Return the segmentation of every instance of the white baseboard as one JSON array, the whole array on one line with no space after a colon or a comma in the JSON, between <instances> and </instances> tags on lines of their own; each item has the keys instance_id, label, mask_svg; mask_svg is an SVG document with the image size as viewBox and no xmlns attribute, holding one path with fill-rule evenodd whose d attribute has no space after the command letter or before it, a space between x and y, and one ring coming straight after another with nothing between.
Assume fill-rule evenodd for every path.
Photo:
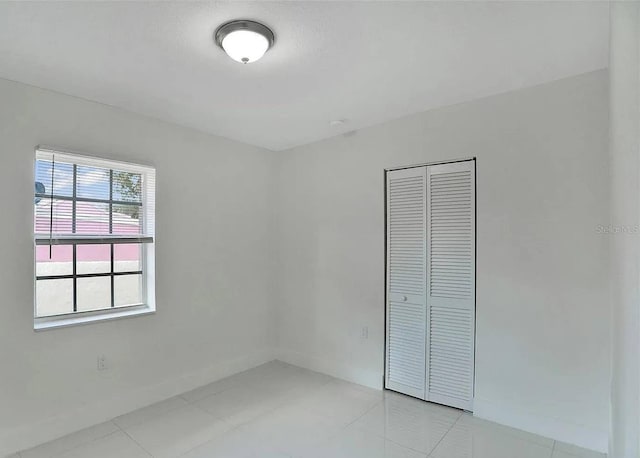
<instances>
[{"instance_id":1,"label":"white baseboard","mask_svg":"<svg viewBox=\"0 0 640 458\"><path fill-rule=\"evenodd\" d=\"M545 437L603 453L608 453L608 432L599 430L549 417L545 417L528 412L505 408L491 401L474 398L474 416Z\"/></svg>"},{"instance_id":2,"label":"white baseboard","mask_svg":"<svg viewBox=\"0 0 640 458\"><path fill-rule=\"evenodd\" d=\"M276 358L284 362L328 375L364 386L379 390L383 389L383 373L375 370L367 369L356 367L351 363L346 361L334 359L328 359L316 357L312 357L295 351L286 349L278 349L276 352Z\"/></svg>"},{"instance_id":3,"label":"white baseboard","mask_svg":"<svg viewBox=\"0 0 640 458\"><path fill-rule=\"evenodd\" d=\"M245 370L255 367L275 359L273 350L264 350L259 353L232 360L224 361L198 371L166 380L154 385L144 387L125 393L120 393L112 398L93 403L86 406L7 431L0 434L0 457L24 450L77 431L112 419L129 412L169 398Z\"/></svg>"}]
</instances>

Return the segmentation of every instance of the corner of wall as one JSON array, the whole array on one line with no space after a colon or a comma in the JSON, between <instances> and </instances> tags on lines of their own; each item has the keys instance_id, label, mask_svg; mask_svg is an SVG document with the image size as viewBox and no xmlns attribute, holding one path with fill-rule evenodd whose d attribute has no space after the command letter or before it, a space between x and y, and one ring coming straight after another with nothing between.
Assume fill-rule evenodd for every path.
<instances>
[{"instance_id":1,"label":"corner of wall","mask_svg":"<svg viewBox=\"0 0 640 458\"><path fill-rule=\"evenodd\" d=\"M342 360L325 358L307 355L290 349L280 348L276 350L276 358L280 361L324 374L374 389L379 390L383 390L383 374L377 371L354 367L354 365L346 361Z\"/></svg>"}]
</instances>

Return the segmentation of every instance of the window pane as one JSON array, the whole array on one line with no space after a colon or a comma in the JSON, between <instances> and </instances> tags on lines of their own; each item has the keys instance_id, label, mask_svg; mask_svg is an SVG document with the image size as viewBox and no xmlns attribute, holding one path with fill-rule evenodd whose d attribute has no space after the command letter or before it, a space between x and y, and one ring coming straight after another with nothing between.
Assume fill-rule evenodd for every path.
<instances>
[{"instance_id":1,"label":"window pane","mask_svg":"<svg viewBox=\"0 0 640 458\"><path fill-rule=\"evenodd\" d=\"M54 194L60 196L73 196L73 165L68 163L56 162L55 167L51 161L37 160L35 171L36 193L51 195L52 189ZM52 169L54 170L53 175L53 183L52 180ZM36 196L36 201L39 199ZM42 189L44 186L44 192Z\"/></svg>"},{"instance_id":2,"label":"window pane","mask_svg":"<svg viewBox=\"0 0 640 458\"><path fill-rule=\"evenodd\" d=\"M141 270L141 258L142 244L114 244L114 272L122 272L137 271Z\"/></svg>"},{"instance_id":3,"label":"window pane","mask_svg":"<svg viewBox=\"0 0 640 458\"><path fill-rule=\"evenodd\" d=\"M36 237L41 243L51 233L53 238L80 236L137 236L154 232L155 172L151 167L131 166L132 172L117 169L122 166L125 170L129 167L104 160L93 161L89 158L82 159L78 165L72 154L39 150L35 160L34 225ZM82 245L35 245L36 277L61 277L79 275L74 278L54 278L50 280L36 280L36 315L40 317L70 314L77 312L109 310L114 306L120 307L143 304L147 299L146 276L130 272L141 272L144 267L145 254L154 247L145 244L91 243Z\"/></svg>"},{"instance_id":4,"label":"window pane","mask_svg":"<svg viewBox=\"0 0 640 458\"><path fill-rule=\"evenodd\" d=\"M136 173L113 170L113 200L122 201L141 202L142 194L142 179L140 174Z\"/></svg>"},{"instance_id":5,"label":"window pane","mask_svg":"<svg viewBox=\"0 0 640 458\"><path fill-rule=\"evenodd\" d=\"M114 302L116 307L131 305L138 305L143 303L142 292L142 275L122 275L114 277Z\"/></svg>"},{"instance_id":6,"label":"window pane","mask_svg":"<svg viewBox=\"0 0 640 458\"><path fill-rule=\"evenodd\" d=\"M41 317L69 313L73 312L73 279L57 279L55 280L36 280L36 316Z\"/></svg>"},{"instance_id":7,"label":"window pane","mask_svg":"<svg viewBox=\"0 0 640 458\"><path fill-rule=\"evenodd\" d=\"M73 257L73 248L69 245L52 246L50 254L50 246L38 245L36 248L36 276L66 275L73 274L73 267L72 263Z\"/></svg>"},{"instance_id":8,"label":"window pane","mask_svg":"<svg viewBox=\"0 0 640 458\"><path fill-rule=\"evenodd\" d=\"M66 233L71 233L72 229L72 211L73 205L71 201L55 199L52 202L50 198L45 197L35 204L34 219L35 234L49 234L50 231L55 234ZM53 213L51 210L53 204Z\"/></svg>"},{"instance_id":9,"label":"window pane","mask_svg":"<svg viewBox=\"0 0 640 458\"><path fill-rule=\"evenodd\" d=\"M81 234L93 234L100 235L109 234L109 204L78 201L76 205L76 233Z\"/></svg>"},{"instance_id":10,"label":"window pane","mask_svg":"<svg viewBox=\"0 0 640 458\"><path fill-rule=\"evenodd\" d=\"M78 274L97 273L107 273L111 271L111 258L110 245L94 244L89 245L77 245L76 251L77 261L77 265L76 269Z\"/></svg>"},{"instance_id":11,"label":"window pane","mask_svg":"<svg viewBox=\"0 0 640 458\"><path fill-rule=\"evenodd\" d=\"M111 307L111 278L108 276L104 277L77 278L77 311L83 311L105 309Z\"/></svg>"},{"instance_id":12,"label":"window pane","mask_svg":"<svg viewBox=\"0 0 640 458\"><path fill-rule=\"evenodd\" d=\"M113 204L113 210L112 233L116 235L124 235L139 234L142 232L140 215L142 207L137 205L117 204Z\"/></svg>"},{"instance_id":13,"label":"window pane","mask_svg":"<svg viewBox=\"0 0 640 458\"><path fill-rule=\"evenodd\" d=\"M76 180L77 190L77 197L97 199L108 200L110 195L109 174L109 170L104 168L84 166L79 165L77 168L77 176Z\"/></svg>"}]
</instances>

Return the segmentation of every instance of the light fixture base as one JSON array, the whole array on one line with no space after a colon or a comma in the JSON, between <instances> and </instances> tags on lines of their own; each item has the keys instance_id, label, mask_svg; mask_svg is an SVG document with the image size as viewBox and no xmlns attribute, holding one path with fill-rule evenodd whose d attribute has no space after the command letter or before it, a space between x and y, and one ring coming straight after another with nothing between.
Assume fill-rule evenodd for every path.
<instances>
[{"instance_id":1,"label":"light fixture base","mask_svg":"<svg viewBox=\"0 0 640 458\"><path fill-rule=\"evenodd\" d=\"M272 30L264 24L250 20L234 20L223 24L217 28L214 35L214 39L217 45L224 50L223 44L224 38L233 32L244 30L259 34L265 37L268 42L268 46L267 50L273 46L275 42L275 36ZM248 62L243 59L244 64Z\"/></svg>"}]
</instances>

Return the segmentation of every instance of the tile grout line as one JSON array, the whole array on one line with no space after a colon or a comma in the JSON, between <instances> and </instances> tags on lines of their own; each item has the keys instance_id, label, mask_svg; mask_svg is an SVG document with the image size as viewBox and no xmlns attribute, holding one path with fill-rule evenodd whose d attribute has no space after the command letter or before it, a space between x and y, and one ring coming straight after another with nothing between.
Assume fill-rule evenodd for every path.
<instances>
[{"instance_id":1,"label":"tile grout line","mask_svg":"<svg viewBox=\"0 0 640 458\"><path fill-rule=\"evenodd\" d=\"M354 419L338 429L337 429L335 433L330 435L327 439L333 439L344 433L347 428L352 425L368 413L384 402L384 397L383 399L375 403ZM314 414L330 422L334 422L334 418L325 415L314 411ZM317 389L320 389L328 385L333 381L338 379L333 378L320 385ZM295 458L295 456L291 454L291 458ZM353 382L346 382L351 384ZM381 438L385 439L384 437Z\"/></svg>"},{"instance_id":2,"label":"tile grout line","mask_svg":"<svg viewBox=\"0 0 640 458\"><path fill-rule=\"evenodd\" d=\"M156 418L164 416L168 414L186 406L191 404L187 400L183 399L187 404L173 407L163 412L156 414L151 418L146 419L132 424L127 427L132 427L144 424ZM121 429L123 429L116 421L117 419L147 408L151 407L176 397L182 397L179 395L177 396L173 396L164 400L154 403L148 405L143 407L113 418L110 421L114 423L115 425Z\"/></svg>"},{"instance_id":3,"label":"tile grout line","mask_svg":"<svg viewBox=\"0 0 640 458\"><path fill-rule=\"evenodd\" d=\"M302 401L308 397L309 392L304 394L308 395L306 396L302 394L298 396L294 396L294 399L289 399L277 404L276 406L258 414L257 416L246 421L236 425L231 423L226 422L236 428L239 428L253 421L284 408L287 406L295 406L298 402ZM330 381L324 383L313 389L314 390L318 390L332 382ZM318 414L328 420L332 420L331 419L322 415ZM211 413L205 409L201 409L209 413ZM224 421L224 418L218 417L219 418Z\"/></svg>"},{"instance_id":4,"label":"tile grout line","mask_svg":"<svg viewBox=\"0 0 640 458\"><path fill-rule=\"evenodd\" d=\"M204 396L201 398L190 400L183 396L188 393L205 387L214 384L227 380L231 378L236 377L240 378L242 375L252 371L260 367L267 365L271 363L276 360L273 360L255 367L247 369L242 371L213 381L197 387L191 390L176 395L181 398L185 401L190 404L194 404L210 397L215 396L235 387L237 385L232 385L217 392Z\"/></svg>"},{"instance_id":5,"label":"tile grout line","mask_svg":"<svg viewBox=\"0 0 640 458\"><path fill-rule=\"evenodd\" d=\"M459 413L456 418L451 425L443 435L441 439L434 445L430 452L427 452L413 448L405 444L399 443L394 440L387 437L385 433L379 433L369 429L365 428L360 428L361 430L406 449L413 451L422 455L426 453L427 458L431 452L433 452L440 442L453 427L464 413ZM377 403L356 419L344 427L350 426L379 405L384 403L384 399ZM445 415L435 414L443 418L445 418Z\"/></svg>"},{"instance_id":6,"label":"tile grout line","mask_svg":"<svg viewBox=\"0 0 640 458\"><path fill-rule=\"evenodd\" d=\"M136 444L147 454L151 457L153 457L152 453L145 448L137 441L126 431L121 427L119 425L112 421L113 424L123 433L132 441Z\"/></svg>"},{"instance_id":7,"label":"tile grout line","mask_svg":"<svg viewBox=\"0 0 640 458\"><path fill-rule=\"evenodd\" d=\"M197 399L190 400L184 397L184 395L192 391L194 391L212 384L220 382L227 379L221 379L201 386L180 394L178 396L191 405L209 398L223 393L235 387L235 385L230 386L214 393L212 393Z\"/></svg>"},{"instance_id":8,"label":"tile grout line","mask_svg":"<svg viewBox=\"0 0 640 458\"><path fill-rule=\"evenodd\" d=\"M237 429L263 416L273 412L281 408L285 404L280 404L275 407L264 412L260 413L254 417L242 422L237 424L232 422L228 421L225 417L219 416L208 410L203 407L199 406L195 404L189 404L193 407L213 417L215 420L220 421L230 426L231 428L229 432Z\"/></svg>"},{"instance_id":9,"label":"tile grout line","mask_svg":"<svg viewBox=\"0 0 640 458\"><path fill-rule=\"evenodd\" d=\"M236 425L225 420L224 418L217 416L203 408L191 403L187 404L195 408L200 411L212 417L216 421L220 422L230 427L230 429L208 439L204 442L198 444L181 453L180 456L184 456L201 446L209 442L217 437L221 437L238 429L243 425Z\"/></svg>"},{"instance_id":10,"label":"tile grout line","mask_svg":"<svg viewBox=\"0 0 640 458\"><path fill-rule=\"evenodd\" d=\"M469 412L471 418L484 423L479 425L480 428L487 429L491 427L497 427L504 430L503 432L513 438L537 445L544 448L554 450L556 441L548 437L533 433L510 426L482 418L474 416L473 412ZM531 436L535 436L542 439L550 440L552 443L551 447L529 437ZM462 417L464 415L464 411L461 416Z\"/></svg>"},{"instance_id":11,"label":"tile grout line","mask_svg":"<svg viewBox=\"0 0 640 458\"><path fill-rule=\"evenodd\" d=\"M375 408L380 404L384 402L384 398L383 400L377 402L367 409L363 413L359 415L353 420L349 422L335 431L334 433L329 435L325 440L332 440L336 438L341 434L343 434L348 427L352 425L365 415ZM334 421L334 419L314 411L314 414L330 422ZM374 434L376 436L386 440L385 438ZM292 458L295 458L295 455L291 455ZM326 384L321 385L325 386Z\"/></svg>"},{"instance_id":12,"label":"tile grout line","mask_svg":"<svg viewBox=\"0 0 640 458\"><path fill-rule=\"evenodd\" d=\"M239 429L248 423L271 413L287 405L291 401L283 401L283 403L277 405L274 409L270 409L245 422L237 424L229 422L223 417L218 416L209 411L195 404L205 399L221 393L233 387L229 387L229 388L197 400L191 401L185 400L193 407L209 415L218 421L230 426L230 429L223 434L226 434ZM208 442L214 438L211 438L205 442L197 445L184 452L181 456L185 455Z\"/></svg>"},{"instance_id":13,"label":"tile grout line","mask_svg":"<svg viewBox=\"0 0 640 458\"><path fill-rule=\"evenodd\" d=\"M239 424L230 423L222 417L217 416L205 409L195 404L200 401L209 397L214 396L227 390L222 390L222 391L192 402L185 399L188 403L194 407L231 427L231 428L223 434L226 434L239 429L248 423L267 415L288 405L295 405L295 402L290 400L284 401L273 409L261 413L254 418ZM184 456L199 447L212 440L213 438L201 444L197 445L184 452L179 456ZM284 454L290 458L294 458L291 456L283 452L278 452ZM324 386L325 384L320 385Z\"/></svg>"},{"instance_id":14,"label":"tile grout line","mask_svg":"<svg viewBox=\"0 0 640 458\"><path fill-rule=\"evenodd\" d=\"M102 423L111 423L116 426L116 430L93 438L89 440L79 443L69 448L60 451L51 456L53 458L81 447L86 445L108 437L118 432L117 429L119 429L111 419L107 421ZM88 427L53 440L39 445L32 448L35 448L51 444L51 443L82 431L85 429L89 429L93 427ZM22 453L27 451L31 449L21 450L23 451L18 452L18 457L23 457Z\"/></svg>"},{"instance_id":15,"label":"tile grout line","mask_svg":"<svg viewBox=\"0 0 640 458\"><path fill-rule=\"evenodd\" d=\"M343 428L344 429L352 425L363 417L379 405L383 403L384 403L384 399L378 402L377 402L369 408L365 410L362 414L358 416L353 420L345 425Z\"/></svg>"},{"instance_id":16,"label":"tile grout line","mask_svg":"<svg viewBox=\"0 0 640 458\"><path fill-rule=\"evenodd\" d=\"M198 444L179 454L180 457L184 456L188 454L194 450L210 442L218 437L223 437L223 436L236 430L240 427L239 426L235 426L229 423L222 420L219 420L230 426L232 426L232 428L216 436L214 436L208 439L204 442Z\"/></svg>"},{"instance_id":17,"label":"tile grout line","mask_svg":"<svg viewBox=\"0 0 640 458\"><path fill-rule=\"evenodd\" d=\"M445 433L440 439L433 447L429 453L428 452L427 457L431 457L434 455L432 455L441 443L458 423L460 419L464 414L464 412L461 412L456 419Z\"/></svg>"}]
</instances>

